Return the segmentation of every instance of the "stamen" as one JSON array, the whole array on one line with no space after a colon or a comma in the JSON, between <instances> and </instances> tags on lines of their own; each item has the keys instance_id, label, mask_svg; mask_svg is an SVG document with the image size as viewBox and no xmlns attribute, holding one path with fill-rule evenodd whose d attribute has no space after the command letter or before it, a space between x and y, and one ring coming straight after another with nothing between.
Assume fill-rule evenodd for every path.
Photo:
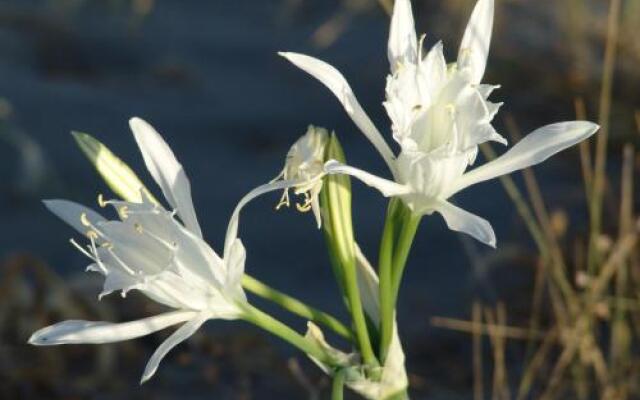
<instances>
[{"instance_id":1,"label":"stamen","mask_svg":"<svg viewBox=\"0 0 640 400\"><path fill-rule=\"evenodd\" d=\"M95 240L91 237L90 238L90 248L92 251L95 257L95 261L98 266L102 271L105 275L108 271L104 264L100 258L95 244Z\"/></svg>"},{"instance_id":2,"label":"stamen","mask_svg":"<svg viewBox=\"0 0 640 400\"><path fill-rule=\"evenodd\" d=\"M135 224L135 229L141 234L145 234L151 238L155 240L166 247L172 252L173 252L177 249L178 245L175 241L171 242L168 241L164 239L158 235L148 230L144 229L143 228L140 224Z\"/></svg>"},{"instance_id":3,"label":"stamen","mask_svg":"<svg viewBox=\"0 0 640 400\"><path fill-rule=\"evenodd\" d=\"M97 200L98 204L101 208L105 208L108 204L108 202L104 200L104 198L102 194L100 194L102 193L98 194Z\"/></svg>"},{"instance_id":4,"label":"stamen","mask_svg":"<svg viewBox=\"0 0 640 400\"><path fill-rule=\"evenodd\" d=\"M117 209L118 214L121 219L122 220L123 220L127 219L130 213L129 210L128 206L125 205L118 208Z\"/></svg>"},{"instance_id":5,"label":"stamen","mask_svg":"<svg viewBox=\"0 0 640 400\"><path fill-rule=\"evenodd\" d=\"M288 189L283 190L283 194L279 202L276 206L275 209L278 210L283 206L288 207L290 206L290 202Z\"/></svg>"},{"instance_id":6,"label":"stamen","mask_svg":"<svg viewBox=\"0 0 640 400\"><path fill-rule=\"evenodd\" d=\"M95 262L96 260L96 258L86 249L79 244L78 244L73 238L69 240L71 244L75 247L83 254L87 257Z\"/></svg>"},{"instance_id":7,"label":"stamen","mask_svg":"<svg viewBox=\"0 0 640 400\"><path fill-rule=\"evenodd\" d=\"M87 227L91 227L92 225L88 218L87 214L83 212L80 217L80 220L83 225Z\"/></svg>"},{"instance_id":8,"label":"stamen","mask_svg":"<svg viewBox=\"0 0 640 400\"><path fill-rule=\"evenodd\" d=\"M108 240L108 237L90 221L86 213L82 213L80 217L80 222L85 226L90 228L92 229L87 230L86 235L88 237L93 240L95 240L99 238L97 237L101 237L107 240Z\"/></svg>"},{"instance_id":9,"label":"stamen","mask_svg":"<svg viewBox=\"0 0 640 400\"><path fill-rule=\"evenodd\" d=\"M312 207L312 198L309 193L310 192L306 192L302 195L304 195L304 201L300 203L296 203L296 207L299 212L303 212L304 213L310 211Z\"/></svg>"}]
</instances>

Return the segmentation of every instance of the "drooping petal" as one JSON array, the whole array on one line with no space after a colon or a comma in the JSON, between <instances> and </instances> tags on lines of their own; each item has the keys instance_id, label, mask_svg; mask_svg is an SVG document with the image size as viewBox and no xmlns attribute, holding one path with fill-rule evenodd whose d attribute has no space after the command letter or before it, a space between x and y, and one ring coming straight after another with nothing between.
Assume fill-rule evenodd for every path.
<instances>
[{"instance_id":1,"label":"drooping petal","mask_svg":"<svg viewBox=\"0 0 640 400\"><path fill-rule=\"evenodd\" d=\"M470 67L472 78L472 83L480 83L485 71L491 39L493 25L494 11L494 0L478 0L468 23L459 49L458 60L459 67L463 68Z\"/></svg>"},{"instance_id":2,"label":"drooping petal","mask_svg":"<svg viewBox=\"0 0 640 400\"><path fill-rule=\"evenodd\" d=\"M303 179L292 179L290 180L280 180L261 185L255 188L245 195L239 202L233 212L229 222L225 239L223 258L226 260L231 253L233 243L234 243L237 237L239 217L240 212L245 205L254 199L262 195L273 191L291 188L304 183L308 183Z\"/></svg>"},{"instance_id":3,"label":"drooping petal","mask_svg":"<svg viewBox=\"0 0 640 400\"><path fill-rule=\"evenodd\" d=\"M130 125L143 157L148 170L162 190L165 197L171 206L176 209L182 221L188 229L198 236L202 236L201 230L198 223L192 200L190 184L182 165L178 162L171 149L154 128L140 118L131 118Z\"/></svg>"},{"instance_id":4,"label":"drooping petal","mask_svg":"<svg viewBox=\"0 0 640 400\"><path fill-rule=\"evenodd\" d=\"M294 53L281 52L279 54L287 59L295 65L317 79L327 87L338 99L345 109L347 113L358 127L371 142L384 159L393 173L393 165L394 156L392 151L376 127L362 108L348 83L341 73L332 66L320 60L305 55Z\"/></svg>"},{"instance_id":5,"label":"drooping petal","mask_svg":"<svg viewBox=\"0 0 640 400\"><path fill-rule=\"evenodd\" d=\"M83 213L87 218L93 225L107 221L101 215L89 208L77 203L68 200L53 199L51 200L43 200L44 205L54 214L82 234L86 235L89 228L80 221Z\"/></svg>"},{"instance_id":6,"label":"drooping petal","mask_svg":"<svg viewBox=\"0 0 640 400\"><path fill-rule=\"evenodd\" d=\"M158 347L148 362L146 366L140 382L142 384L152 377L156 371L162 359L167 355L170 350L194 334L206 320L212 316L207 313L201 313L188 321L177 330Z\"/></svg>"},{"instance_id":7,"label":"drooping petal","mask_svg":"<svg viewBox=\"0 0 640 400\"><path fill-rule=\"evenodd\" d=\"M33 345L44 346L66 344L96 344L109 343L127 340L147 335L170 326L192 319L198 313L191 311L175 311L125 323L96 322L92 321L70 320L58 323L39 330L30 337L29 343Z\"/></svg>"},{"instance_id":8,"label":"drooping petal","mask_svg":"<svg viewBox=\"0 0 640 400\"><path fill-rule=\"evenodd\" d=\"M496 244L496 239L495 234L489 222L482 218L466 211L446 201L442 201L436 209L443 217L449 229L459 232L465 233L473 237L483 243L495 248Z\"/></svg>"},{"instance_id":9,"label":"drooping petal","mask_svg":"<svg viewBox=\"0 0 640 400\"><path fill-rule=\"evenodd\" d=\"M384 179L357 168L342 164L335 160L330 160L325 163L325 172L329 174L346 174L354 177L360 180L364 183L378 190L386 197L400 196L401 195L409 194L411 190L408 186L402 185L390 180Z\"/></svg>"},{"instance_id":10,"label":"drooping petal","mask_svg":"<svg viewBox=\"0 0 640 400\"><path fill-rule=\"evenodd\" d=\"M537 129L524 138L503 155L496 159L466 173L450 186L444 194L446 198L471 185L510 173L514 171L529 167L544 161L553 155L588 138L599 129L599 125L586 121L571 121L552 124Z\"/></svg>"},{"instance_id":11,"label":"drooping petal","mask_svg":"<svg viewBox=\"0 0 640 400\"><path fill-rule=\"evenodd\" d=\"M392 71L395 71L398 65L404 63L410 63L414 64L417 62L418 44L412 10L410 0L396 0L391 21L388 45L388 56Z\"/></svg>"}]
</instances>

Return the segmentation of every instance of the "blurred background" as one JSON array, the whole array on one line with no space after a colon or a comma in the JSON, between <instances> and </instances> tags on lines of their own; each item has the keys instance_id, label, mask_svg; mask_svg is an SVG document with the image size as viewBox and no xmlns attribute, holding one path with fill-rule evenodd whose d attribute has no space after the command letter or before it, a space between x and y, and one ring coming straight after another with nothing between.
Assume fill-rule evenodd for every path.
<instances>
[{"instance_id":1,"label":"blurred background","mask_svg":"<svg viewBox=\"0 0 640 400\"><path fill-rule=\"evenodd\" d=\"M75 233L43 208L40 199L60 197L94 205L98 193L110 194L68 134L72 129L90 133L109 146L152 186L126 122L134 115L148 120L163 134L191 178L195 205L207 240L219 251L230 212L244 193L279 174L288 148L312 123L336 131L352 164L386 174L380 158L326 89L276 55L282 49L315 55L341 69L375 123L387 134L389 124L381 104L388 65L385 53L391 0L0 0L0 323L0 399L170 399L222 399L327 398L329 383L304 356L246 324L210 321L194 338L171 352L152 381L137 385L147 359L169 331L114 345L35 348L25 344L32 331L61 319L131 320L159 311L159 306L132 292L124 302L117 294L97 302L101 277L83 272L87 262L67 241ZM505 103L494 124L511 141L541 125L579 117L601 122L608 135L608 146L569 149L525 175L475 186L456 197L459 204L492 222L500 243L495 251L451 232L437 216L424 218L414 246L399 304L399 322L408 360L413 399L603 398L638 399L639 272L636 260L632 175L637 166L634 150L640 122L640 2L636 0L497 0L496 23L485 82L503 85L491 98ZM240 233L248 250L247 270L255 276L322 309L344 317L320 232L315 230L313 217L290 210L273 211L279 194L261 198L246 209ZM426 32L427 48L442 38L448 60L453 61L474 0L413 0L418 32ZM354 183L354 219L359 242L374 261L386 204L379 194ZM582 295L603 269L606 290L598 292L598 301L585 302ZM594 212L591 180L601 178L602 213ZM574 306L575 315L590 314L588 329L561 314ZM260 303L302 332L306 324ZM586 259L594 250L599 254L592 269L585 273ZM567 341L568 336L582 338L575 346ZM600 157L600 172L590 167ZM558 289L564 279L572 290Z\"/></svg>"}]
</instances>

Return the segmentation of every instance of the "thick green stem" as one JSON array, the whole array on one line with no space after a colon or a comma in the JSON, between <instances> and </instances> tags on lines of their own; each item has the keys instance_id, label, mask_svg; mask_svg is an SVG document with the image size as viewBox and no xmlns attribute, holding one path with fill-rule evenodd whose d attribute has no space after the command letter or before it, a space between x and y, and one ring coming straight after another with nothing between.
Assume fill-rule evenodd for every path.
<instances>
[{"instance_id":1,"label":"thick green stem","mask_svg":"<svg viewBox=\"0 0 640 400\"><path fill-rule=\"evenodd\" d=\"M340 369L334 374L333 378L332 391L332 395L331 400L343 400L344 395L344 391L345 379L346 370Z\"/></svg>"},{"instance_id":2,"label":"thick green stem","mask_svg":"<svg viewBox=\"0 0 640 400\"><path fill-rule=\"evenodd\" d=\"M268 300L278 305L294 314L329 328L339 335L350 341L354 339L351 330L334 317L328 314L311 307L300 301L288 295L270 287L256 279L248 275L244 275L242 281L242 286L248 291L258 296Z\"/></svg>"},{"instance_id":3,"label":"thick green stem","mask_svg":"<svg viewBox=\"0 0 640 400\"><path fill-rule=\"evenodd\" d=\"M393 263L393 282L392 286L394 305L394 309L396 303L403 274L406 264L419 224L421 220L421 216L414 215L410 210L406 209L406 213L403 217L403 222L402 229L395 245Z\"/></svg>"},{"instance_id":4,"label":"thick green stem","mask_svg":"<svg viewBox=\"0 0 640 400\"><path fill-rule=\"evenodd\" d=\"M350 182L347 176L334 175L326 177L324 188L327 200L325 209L331 228L330 234L332 249L341 268L342 275L339 270L335 272L342 276L344 288L359 350L365 364L372 366L379 365L371 344L359 290L356 267L355 242L352 223L351 204L351 193ZM332 136L328 145L325 158L338 160L344 162L344 154L335 135Z\"/></svg>"},{"instance_id":5,"label":"thick green stem","mask_svg":"<svg viewBox=\"0 0 640 400\"><path fill-rule=\"evenodd\" d=\"M336 362L328 356L324 350L316 343L309 340L288 326L264 312L248 304L244 304L240 306L243 311L243 319L279 337L315 359L330 366L336 366Z\"/></svg>"},{"instance_id":6,"label":"thick green stem","mask_svg":"<svg viewBox=\"0 0 640 400\"><path fill-rule=\"evenodd\" d=\"M393 276L393 265L394 239L397 219L395 214L399 203L394 199L389 203L380 247L379 260L379 287L380 309L380 340L379 357L382 364L384 364L393 333L394 315Z\"/></svg>"}]
</instances>

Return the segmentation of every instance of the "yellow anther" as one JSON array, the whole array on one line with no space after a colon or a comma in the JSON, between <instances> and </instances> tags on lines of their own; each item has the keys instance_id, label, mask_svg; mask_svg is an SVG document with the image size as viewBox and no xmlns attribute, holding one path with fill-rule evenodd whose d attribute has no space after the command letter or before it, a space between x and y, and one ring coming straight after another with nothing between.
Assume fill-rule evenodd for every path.
<instances>
[{"instance_id":1,"label":"yellow anther","mask_svg":"<svg viewBox=\"0 0 640 400\"><path fill-rule=\"evenodd\" d=\"M279 202L274 209L279 210L282 206L289 207L290 205L288 190L286 189L285 189L281 198Z\"/></svg>"},{"instance_id":2,"label":"yellow anther","mask_svg":"<svg viewBox=\"0 0 640 400\"><path fill-rule=\"evenodd\" d=\"M118 208L118 213L121 219L124 220L127 218L128 218L128 213L129 211L127 206L122 206Z\"/></svg>"},{"instance_id":3,"label":"yellow anther","mask_svg":"<svg viewBox=\"0 0 640 400\"><path fill-rule=\"evenodd\" d=\"M93 230L89 230L86 232L86 236L91 239L96 240L98 239L98 234Z\"/></svg>"},{"instance_id":4,"label":"yellow anther","mask_svg":"<svg viewBox=\"0 0 640 400\"><path fill-rule=\"evenodd\" d=\"M298 211L304 213L310 211L312 208L312 199L307 191L304 194L304 201L300 203L296 203L296 207Z\"/></svg>"},{"instance_id":5,"label":"yellow anther","mask_svg":"<svg viewBox=\"0 0 640 400\"><path fill-rule=\"evenodd\" d=\"M103 195L101 194L102 193L98 194L97 200L98 204L101 208L105 208L107 206L107 202L104 199Z\"/></svg>"},{"instance_id":6,"label":"yellow anther","mask_svg":"<svg viewBox=\"0 0 640 400\"><path fill-rule=\"evenodd\" d=\"M83 225L87 227L93 226L92 225L88 218L87 214L83 212L80 216L80 220L82 224Z\"/></svg>"}]
</instances>

